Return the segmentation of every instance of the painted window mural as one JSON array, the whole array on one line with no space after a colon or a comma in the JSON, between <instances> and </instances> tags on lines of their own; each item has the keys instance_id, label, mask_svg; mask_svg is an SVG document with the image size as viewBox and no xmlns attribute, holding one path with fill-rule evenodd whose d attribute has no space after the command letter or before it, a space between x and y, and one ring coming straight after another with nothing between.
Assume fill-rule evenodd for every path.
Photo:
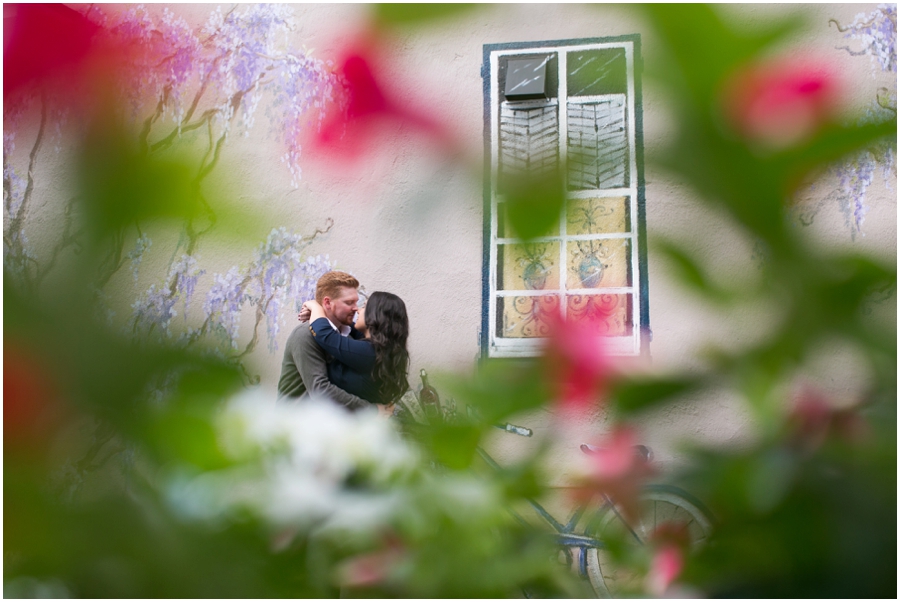
<instances>
[{"instance_id":1,"label":"painted window mural","mask_svg":"<svg viewBox=\"0 0 900 602\"><path fill-rule=\"evenodd\" d=\"M485 270L482 347L489 357L535 355L555 316L591 321L608 337L612 353L634 356L647 350L648 315L643 237L643 181L641 151L640 83L634 68L640 61L639 35L618 38L525 44L485 45L484 54L486 145L490 166L485 203ZM562 173L566 201L550 233L526 242L518 239L507 222L504 207L509 189L526 175L530 177Z\"/></svg>"}]
</instances>

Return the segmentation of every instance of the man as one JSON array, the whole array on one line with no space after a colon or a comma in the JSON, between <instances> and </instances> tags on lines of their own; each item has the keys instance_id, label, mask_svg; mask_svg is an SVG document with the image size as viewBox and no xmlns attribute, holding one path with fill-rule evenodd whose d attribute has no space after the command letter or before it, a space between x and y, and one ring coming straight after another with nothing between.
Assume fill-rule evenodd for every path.
<instances>
[{"instance_id":1,"label":"man","mask_svg":"<svg viewBox=\"0 0 900 602\"><path fill-rule=\"evenodd\" d=\"M293 330L286 342L278 388L278 400L288 401L307 398L311 395L330 399L352 411L369 406L368 402L337 387L328 380L326 364L331 360L315 341L309 323L302 323ZM360 337L353 326L359 298L358 291L359 281L345 272L329 271L317 281L315 299L322 307L332 327L344 336Z\"/></svg>"}]
</instances>

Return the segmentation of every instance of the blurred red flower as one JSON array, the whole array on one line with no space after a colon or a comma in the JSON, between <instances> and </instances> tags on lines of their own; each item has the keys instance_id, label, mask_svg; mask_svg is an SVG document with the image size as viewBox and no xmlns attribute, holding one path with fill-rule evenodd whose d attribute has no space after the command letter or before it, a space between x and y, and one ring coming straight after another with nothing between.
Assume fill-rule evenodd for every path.
<instances>
[{"instance_id":1,"label":"blurred red flower","mask_svg":"<svg viewBox=\"0 0 900 602\"><path fill-rule=\"evenodd\" d=\"M823 391L810 385L806 384L801 386L788 417L789 434L795 445L810 452L818 448L831 436L836 436L848 442L855 443L862 441L868 432L868 425L860 415L856 406L841 408L835 407Z\"/></svg>"},{"instance_id":2,"label":"blurred red flower","mask_svg":"<svg viewBox=\"0 0 900 602\"><path fill-rule=\"evenodd\" d=\"M7 453L13 450L41 454L46 451L46 443L61 423L63 417L58 394L44 365L38 358L20 345L5 341L3 359L3 423L4 449Z\"/></svg>"},{"instance_id":3,"label":"blurred red flower","mask_svg":"<svg viewBox=\"0 0 900 602\"><path fill-rule=\"evenodd\" d=\"M647 542L653 551L650 568L645 581L646 591L653 596L660 597L666 594L674 581L682 572L684 565L684 561L690 546L690 537L687 523L670 522L661 523L650 535Z\"/></svg>"},{"instance_id":4,"label":"blurred red flower","mask_svg":"<svg viewBox=\"0 0 900 602\"><path fill-rule=\"evenodd\" d=\"M396 94L386 92L389 88L376 76L375 59L378 50L376 42L370 41L346 51L337 72L345 86L342 102L335 103L314 140L318 148L342 159L355 158L367 150L375 147L379 128L389 124L397 124L423 133L434 139L442 146L449 149L454 146L449 135L437 121L399 101Z\"/></svg>"},{"instance_id":5,"label":"blurred red flower","mask_svg":"<svg viewBox=\"0 0 900 602\"><path fill-rule=\"evenodd\" d=\"M554 390L554 398L563 412L577 415L601 404L615 371L611 356L607 352L606 341L595 323L591 319L575 320L564 320L556 314L549 314L546 319L550 326L550 334L543 358L549 381Z\"/></svg>"},{"instance_id":6,"label":"blurred red flower","mask_svg":"<svg viewBox=\"0 0 900 602\"><path fill-rule=\"evenodd\" d=\"M142 76L147 77L147 65L155 65L162 71L167 68L165 58L171 50L168 45L151 43L125 31L113 32L95 23L83 14L62 4L6 4L4 8L4 103L14 104L32 92L43 94L48 101L80 113L82 118L98 118L105 121L115 108L126 81L139 69Z\"/></svg>"},{"instance_id":7,"label":"blurred red flower","mask_svg":"<svg viewBox=\"0 0 900 602\"><path fill-rule=\"evenodd\" d=\"M648 593L655 597L662 597L681 572L684 564L683 551L675 545L664 545L656 550L653 554L650 569L645 582L645 587Z\"/></svg>"},{"instance_id":8,"label":"blurred red flower","mask_svg":"<svg viewBox=\"0 0 900 602\"><path fill-rule=\"evenodd\" d=\"M86 62L95 47L96 35L100 28L79 13L63 4L4 4L4 102L17 91L34 82L42 85L47 83L62 84L64 80L77 81Z\"/></svg>"},{"instance_id":9,"label":"blurred red flower","mask_svg":"<svg viewBox=\"0 0 900 602\"><path fill-rule=\"evenodd\" d=\"M788 58L748 66L734 74L726 83L722 99L724 111L732 126L744 136L767 147L779 149L794 145L807 139L834 116L838 105L839 81L828 66L819 61L803 58Z\"/></svg>"},{"instance_id":10,"label":"blurred red flower","mask_svg":"<svg viewBox=\"0 0 900 602\"><path fill-rule=\"evenodd\" d=\"M338 568L338 579L341 586L358 588L371 587L384 581L392 567L404 557L405 549L401 541L396 536L390 535L384 539L384 547L376 551L351 557L341 563Z\"/></svg>"},{"instance_id":11,"label":"blurred red flower","mask_svg":"<svg viewBox=\"0 0 900 602\"><path fill-rule=\"evenodd\" d=\"M619 426L596 445L591 447L591 471L584 481L577 485L575 491L576 497L584 499L599 493L610 498L629 520L637 520L639 516L639 497L641 488L648 477L653 473L646 458L638 451L636 435L631 428Z\"/></svg>"}]
</instances>

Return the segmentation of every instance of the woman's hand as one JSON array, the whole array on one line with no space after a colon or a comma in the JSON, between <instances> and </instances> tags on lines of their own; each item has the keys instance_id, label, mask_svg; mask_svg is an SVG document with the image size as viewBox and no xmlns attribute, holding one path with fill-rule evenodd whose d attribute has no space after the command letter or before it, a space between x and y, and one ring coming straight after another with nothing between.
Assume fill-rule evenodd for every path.
<instances>
[{"instance_id":1,"label":"woman's hand","mask_svg":"<svg viewBox=\"0 0 900 602\"><path fill-rule=\"evenodd\" d=\"M304 304L301 308L300 312L298 315L298 320L301 322L308 322L310 319L311 312L309 308Z\"/></svg>"},{"instance_id":2,"label":"woman's hand","mask_svg":"<svg viewBox=\"0 0 900 602\"><path fill-rule=\"evenodd\" d=\"M379 417L388 418L392 416L394 412L395 406L394 404L387 405L381 404L377 404L378 413Z\"/></svg>"},{"instance_id":3,"label":"woman's hand","mask_svg":"<svg viewBox=\"0 0 900 602\"><path fill-rule=\"evenodd\" d=\"M298 317L304 316L304 310L309 310L308 320L311 322L317 319L326 316L322 307L316 300L308 300L302 305L301 312Z\"/></svg>"}]
</instances>

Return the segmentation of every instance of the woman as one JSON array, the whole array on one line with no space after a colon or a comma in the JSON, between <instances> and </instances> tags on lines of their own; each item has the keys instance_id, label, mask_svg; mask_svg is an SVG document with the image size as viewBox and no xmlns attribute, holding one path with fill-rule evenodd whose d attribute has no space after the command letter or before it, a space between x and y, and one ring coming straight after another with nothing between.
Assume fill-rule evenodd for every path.
<instances>
[{"instance_id":1,"label":"woman","mask_svg":"<svg viewBox=\"0 0 900 602\"><path fill-rule=\"evenodd\" d=\"M409 329L407 312L404 302L394 294L378 291L371 294L366 305L359 310L355 328L362 337L342 336L329 322L321 305L315 301L308 301L302 306L310 310L310 326L319 345L336 360L329 363L327 368L329 380L337 386L372 403L390 405L399 399L408 388L407 376L409 365L409 357L406 347Z\"/></svg>"}]
</instances>

